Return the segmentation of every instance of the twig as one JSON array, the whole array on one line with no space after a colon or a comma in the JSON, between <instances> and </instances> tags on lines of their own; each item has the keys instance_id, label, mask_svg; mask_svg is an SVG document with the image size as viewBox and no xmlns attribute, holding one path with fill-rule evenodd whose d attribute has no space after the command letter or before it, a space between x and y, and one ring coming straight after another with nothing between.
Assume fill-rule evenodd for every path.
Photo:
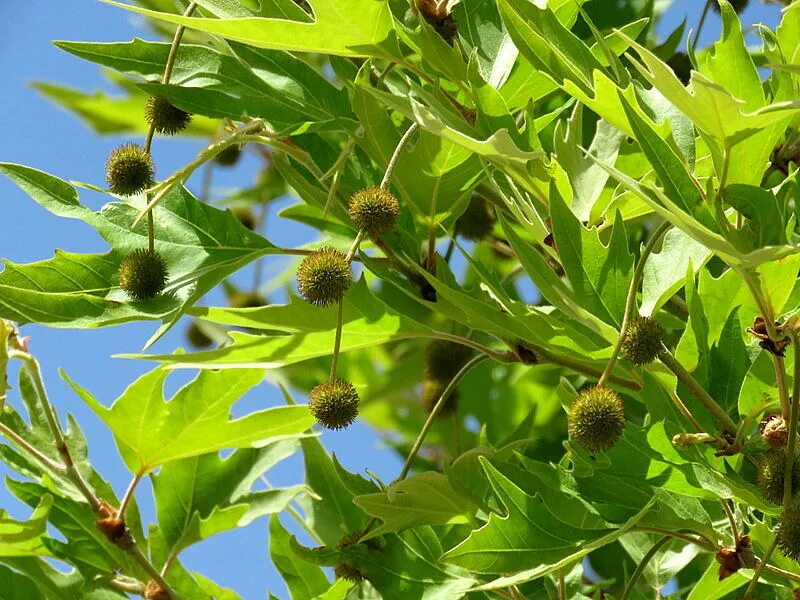
<instances>
[{"instance_id":1,"label":"twig","mask_svg":"<svg viewBox=\"0 0 800 600\"><path fill-rule=\"evenodd\" d=\"M180 598L170 585L161 574L153 565L150 561L135 544L127 551L134 559L162 589L169 594L171 598L177 600Z\"/></svg>"},{"instance_id":2,"label":"twig","mask_svg":"<svg viewBox=\"0 0 800 600\"><path fill-rule=\"evenodd\" d=\"M124 520L125 514L128 506L133 499L135 490L142 477L141 473L135 474L124 495L117 513L117 518Z\"/></svg>"},{"instance_id":3,"label":"twig","mask_svg":"<svg viewBox=\"0 0 800 600\"><path fill-rule=\"evenodd\" d=\"M762 572L766 569L769 559L777 545L777 537L775 537L762 558L760 560L754 571L753 576L746 589L743 597L749 597L754 591Z\"/></svg>"},{"instance_id":4,"label":"twig","mask_svg":"<svg viewBox=\"0 0 800 600\"><path fill-rule=\"evenodd\" d=\"M786 457L784 469L784 483L783 506L784 512L792 507L794 481L792 481L795 461L795 454L797 431L797 422L800 415L800 380L800 348L798 348L798 337L794 328L790 327L789 332L792 340L794 360L793 388L792 392L787 444L786 449Z\"/></svg>"},{"instance_id":5,"label":"twig","mask_svg":"<svg viewBox=\"0 0 800 600\"><path fill-rule=\"evenodd\" d=\"M408 129L401 138L392 155L388 164L383 178L379 186L383 189L387 188L403 148L410 138L413 133L420 127L416 122L415 122L410 125Z\"/></svg>"},{"instance_id":6,"label":"twig","mask_svg":"<svg viewBox=\"0 0 800 600\"><path fill-rule=\"evenodd\" d=\"M726 431L735 436L737 430L737 426L727 413L719 405L710 395L683 366L672 354L663 343L659 353L659 357L663 364L674 373L677 377L692 393L703 405L706 410L711 414Z\"/></svg>"},{"instance_id":7,"label":"twig","mask_svg":"<svg viewBox=\"0 0 800 600\"><path fill-rule=\"evenodd\" d=\"M553 354L544 348L536 345L526 344L539 358L551 363L559 365L579 373L594 377L598 377L602 374L602 370L582 362L580 360L563 356ZM639 382L612 374L606 379L610 382L636 391L641 390L642 386Z\"/></svg>"},{"instance_id":8,"label":"twig","mask_svg":"<svg viewBox=\"0 0 800 600\"><path fill-rule=\"evenodd\" d=\"M736 546L739 541L739 533L734 514L726 499L722 499L721 503L731 526L733 541L733 545Z\"/></svg>"}]
</instances>

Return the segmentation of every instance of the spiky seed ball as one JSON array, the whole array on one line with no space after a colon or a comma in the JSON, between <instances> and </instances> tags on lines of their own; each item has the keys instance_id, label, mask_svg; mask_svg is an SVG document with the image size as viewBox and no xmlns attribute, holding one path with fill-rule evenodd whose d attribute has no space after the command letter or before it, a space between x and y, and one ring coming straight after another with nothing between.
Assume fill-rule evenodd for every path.
<instances>
[{"instance_id":1,"label":"spiky seed ball","mask_svg":"<svg viewBox=\"0 0 800 600\"><path fill-rule=\"evenodd\" d=\"M465 238L475 241L481 240L489 235L492 231L496 220L496 216L490 203L484 198L478 195L474 195L471 199L465 211L457 220L455 226L455 230L457 234Z\"/></svg>"},{"instance_id":2,"label":"spiky seed ball","mask_svg":"<svg viewBox=\"0 0 800 600\"><path fill-rule=\"evenodd\" d=\"M623 401L616 392L608 388L602 387L592 387L581 391L571 405L568 417L569 436L590 452L597 452L610 449L623 432L625 424L625 414Z\"/></svg>"},{"instance_id":3,"label":"spiky seed ball","mask_svg":"<svg viewBox=\"0 0 800 600\"><path fill-rule=\"evenodd\" d=\"M145 117L148 123L153 126L156 132L165 135L173 135L185 129L189 124L191 120L191 114L184 111L171 104L166 98L159 96L150 96L146 102L145 111Z\"/></svg>"},{"instance_id":4,"label":"spiky seed ball","mask_svg":"<svg viewBox=\"0 0 800 600\"><path fill-rule=\"evenodd\" d=\"M781 448L785 447L788 441L788 429L786 423L783 418L778 415L770 415L762 422L761 431L762 439L774 448Z\"/></svg>"},{"instance_id":5,"label":"spiky seed ball","mask_svg":"<svg viewBox=\"0 0 800 600\"><path fill-rule=\"evenodd\" d=\"M148 152L140 145L129 143L117 147L109 154L106 165L106 178L110 191L116 194L127 196L142 192L153 183L154 167L152 160Z\"/></svg>"},{"instance_id":6,"label":"spiky seed ball","mask_svg":"<svg viewBox=\"0 0 800 600\"><path fill-rule=\"evenodd\" d=\"M473 352L468 346L443 340L435 340L428 345L424 354L424 373L426 378L447 383L455 376L472 356Z\"/></svg>"},{"instance_id":7,"label":"spiky seed ball","mask_svg":"<svg viewBox=\"0 0 800 600\"><path fill-rule=\"evenodd\" d=\"M330 247L326 247L314 252L305 258L300 265L297 272L298 290L305 300L312 304L319 306L329 306L340 301L351 284L351 270L350 263L344 253Z\"/></svg>"},{"instance_id":8,"label":"spiky seed ball","mask_svg":"<svg viewBox=\"0 0 800 600\"><path fill-rule=\"evenodd\" d=\"M252 209L246 206L237 206L230 209L233 214L243 226L250 230L255 230L258 221Z\"/></svg>"},{"instance_id":9,"label":"spiky seed ball","mask_svg":"<svg viewBox=\"0 0 800 600\"><path fill-rule=\"evenodd\" d=\"M147 249L136 249L126 256L121 262L119 268L120 287L133 299L142 301L151 299L159 295L165 288L168 276L166 262L158 252Z\"/></svg>"},{"instance_id":10,"label":"spiky seed ball","mask_svg":"<svg viewBox=\"0 0 800 600\"><path fill-rule=\"evenodd\" d=\"M196 348L207 348L213 344L213 340L199 327L196 321L192 321L186 330L186 338L191 345Z\"/></svg>"},{"instance_id":11,"label":"spiky seed ball","mask_svg":"<svg viewBox=\"0 0 800 600\"><path fill-rule=\"evenodd\" d=\"M388 232L395 226L399 212L399 203L393 194L387 190L376 187L369 187L358 191L352 196L349 202L349 214L356 225L371 237L378 237Z\"/></svg>"},{"instance_id":12,"label":"spiky seed ball","mask_svg":"<svg viewBox=\"0 0 800 600\"><path fill-rule=\"evenodd\" d=\"M800 562L800 506L794 505L783 512L778 521L776 536L778 546L785 556Z\"/></svg>"},{"instance_id":13,"label":"spiky seed ball","mask_svg":"<svg viewBox=\"0 0 800 600\"><path fill-rule=\"evenodd\" d=\"M353 384L345 380L338 379L315 386L311 391L309 398L309 408L317 421L327 429L338 430L346 428L354 422L358 414L359 402L359 396Z\"/></svg>"},{"instance_id":14,"label":"spiky seed ball","mask_svg":"<svg viewBox=\"0 0 800 600\"><path fill-rule=\"evenodd\" d=\"M242 150L241 145L236 144L226 147L214 156L213 161L217 164L224 167L230 167L236 164L241 156Z\"/></svg>"},{"instance_id":15,"label":"spiky seed ball","mask_svg":"<svg viewBox=\"0 0 800 600\"><path fill-rule=\"evenodd\" d=\"M425 377L423 381L421 400L423 406L428 413L432 411L448 384L449 383ZM454 414L457 410L458 406L458 390L455 388L446 400L438 416L446 416Z\"/></svg>"},{"instance_id":16,"label":"spiky seed ball","mask_svg":"<svg viewBox=\"0 0 800 600\"><path fill-rule=\"evenodd\" d=\"M776 504L781 504L783 500L784 488L784 479L786 456L785 452L781 450L774 450L767 453L761 460L758 467L757 484L760 491L766 499ZM792 495L794 496L800 488L800 462L795 458L792 467Z\"/></svg>"},{"instance_id":17,"label":"spiky seed ball","mask_svg":"<svg viewBox=\"0 0 800 600\"><path fill-rule=\"evenodd\" d=\"M239 309L244 308L253 308L265 306L269 303L266 298L255 292L242 292L238 291L231 294L229 298L229 304L231 308Z\"/></svg>"},{"instance_id":18,"label":"spiky seed ball","mask_svg":"<svg viewBox=\"0 0 800 600\"><path fill-rule=\"evenodd\" d=\"M625 331L622 348L625 356L636 365L643 365L652 362L657 356L660 349L664 331L661 325L654 319L650 317L638 317L629 324Z\"/></svg>"},{"instance_id":19,"label":"spiky seed ball","mask_svg":"<svg viewBox=\"0 0 800 600\"><path fill-rule=\"evenodd\" d=\"M745 10L749 4L749 0L728 0L738 15ZM716 0L712 0L711 5L713 9L718 13L720 12L720 6Z\"/></svg>"}]
</instances>

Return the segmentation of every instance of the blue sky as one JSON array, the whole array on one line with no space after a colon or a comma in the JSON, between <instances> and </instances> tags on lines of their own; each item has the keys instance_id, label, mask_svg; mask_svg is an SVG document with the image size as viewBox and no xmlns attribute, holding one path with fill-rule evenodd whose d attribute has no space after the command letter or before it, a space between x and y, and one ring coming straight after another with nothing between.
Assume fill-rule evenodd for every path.
<instances>
[{"instance_id":1,"label":"blue sky","mask_svg":"<svg viewBox=\"0 0 800 600\"><path fill-rule=\"evenodd\" d=\"M108 152L127 138L97 136L75 118L42 99L28 84L41 79L88 91L107 86L96 67L60 51L51 44L52 40L126 41L135 36L152 37L139 19L118 9L92 0L57 3L50 0L29 0L25 2L0 2L0 17L4 34L0 40L0 89L4 90L0 134L0 161L23 163L68 179L103 185L103 166ZM40 359L51 396L61 414L73 413L88 435L91 461L121 495L131 478L118 458L110 433L56 375L60 366L105 404L110 404L133 378L149 370L153 365L110 357L115 354L138 351L157 326L153 323L139 323L87 331L55 329L29 325L23 331L32 338L31 348ZM104 242L86 225L49 215L6 179L0 177L0 202L3 208L3 233L0 237L0 257L23 263L50 258L56 246L73 252L105 252ZM190 550L182 556L186 565L235 590L246 599L263 598L268 588L286 598L285 588L269 562L266 543L267 523L262 520L243 530L221 535ZM363 472L366 467L389 482L398 472L400 463L365 426L357 425L346 433L324 433L323 442L351 471ZM154 151L160 175L170 173L195 155L202 142L157 140ZM700 0L677 0L665 21L665 28L675 27L685 16L693 27L703 7ZM225 186L253 180L257 160L246 158L236 169L215 174L215 185ZM283 225L267 232L273 242L286 246L308 242L311 232L303 227ZM295 457L269 475L273 485L292 484L303 480L302 463ZM748 23L761 21L774 27L779 11L753 0L742 19ZM167 353L184 344L182 325L160 340L153 350ZM4 489L0 489L0 506L19 516L28 513ZM147 517L152 518L151 489L143 484L137 496ZM704 29L703 43L713 40L719 31L718 19L713 14ZM82 190L81 201L96 209L106 201L102 195ZM279 271L281 263L273 260L267 267L266 273ZM271 401L278 401L273 389ZM240 280L249 281L247 272Z\"/></svg>"}]
</instances>

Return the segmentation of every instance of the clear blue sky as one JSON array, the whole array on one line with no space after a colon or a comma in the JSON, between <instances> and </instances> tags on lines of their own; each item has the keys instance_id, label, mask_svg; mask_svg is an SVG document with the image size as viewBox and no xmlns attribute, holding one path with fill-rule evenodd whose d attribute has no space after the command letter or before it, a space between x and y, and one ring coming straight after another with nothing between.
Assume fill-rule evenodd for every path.
<instances>
[{"instance_id":1,"label":"clear blue sky","mask_svg":"<svg viewBox=\"0 0 800 600\"><path fill-rule=\"evenodd\" d=\"M55 49L51 40L127 41L133 37L152 37L140 20L123 11L92 0L57 2L50 0L28 0L24 2L0 2L0 20L3 24L3 35L0 39L0 87L3 91L3 107L0 119L0 161L18 162L70 179L103 185L103 167L107 152L126 139L97 137L77 119L50 104L27 85L34 80L52 81L88 91L107 86L96 67ZM157 325L147 322L85 331L25 326L24 333L32 337L31 347L41 361L49 391L60 413L72 412L88 434L91 461L122 495L130 477L119 459L110 434L57 376L59 366L108 405L133 378L150 369L153 365L111 358L113 354L138 351ZM6 179L0 178L0 200L3 211L3 231L0 237L0 257L23 263L50 258L55 247L75 252L105 252L104 243L87 225L50 216ZM245 599L263 598L268 587L284 598L286 590L268 560L266 522L262 520L245 529L209 540L181 555L186 565L237 591ZM400 464L393 454L381 447L380 440L365 427L359 424L345 433L324 433L323 442L352 471L372 470L388 482L396 475ZM195 155L202 142L157 140L155 150L159 174L169 173ZM690 26L694 28L703 4L700 0L677 0L663 26L673 28L687 15ZM271 483L284 486L303 480L302 463L295 457L270 474ZM308 242L309 230L285 225L267 233L273 242L286 246ZM251 181L256 160L244 160L236 169L214 177L216 186ZM747 23L762 21L774 27L779 11L753 0L742 19ZM167 352L184 343L181 325L162 339L153 350ZM29 514L4 489L0 489L0 506L19 516ZM146 519L153 520L151 489L143 484L137 496ZM713 14L704 30L703 43L715 38L719 29L718 19ZM82 201L95 209L107 201L102 195L81 191ZM273 261L266 272L274 272L282 265ZM221 301L221 295L215 293L208 302ZM8 473L0 465L0 475Z\"/></svg>"}]
</instances>

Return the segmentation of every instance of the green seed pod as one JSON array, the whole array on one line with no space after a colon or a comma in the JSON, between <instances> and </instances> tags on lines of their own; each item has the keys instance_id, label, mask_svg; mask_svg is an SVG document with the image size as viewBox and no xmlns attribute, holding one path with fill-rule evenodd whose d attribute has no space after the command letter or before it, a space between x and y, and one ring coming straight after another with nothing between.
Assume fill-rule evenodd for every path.
<instances>
[{"instance_id":1,"label":"green seed pod","mask_svg":"<svg viewBox=\"0 0 800 600\"><path fill-rule=\"evenodd\" d=\"M421 400L423 406L428 413L432 411L448 384L449 383L427 377L423 380ZM458 390L455 388L445 402L439 414L442 417L454 414L457 410L458 406Z\"/></svg>"},{"instance_id":2,"label":"green seed pod","mask_svg":"<svg viewBox=\"0 0 800 600\"><path fill-rule=\"evenodd\" d=\"M800 562L800 506L793 505L782 513L778 521L776 536L778 546L785 556Z\"/></svg>"},{"instance_id":3,"label":"green seed pod","mask_svg":"<svg viewBox=\"0 0 800 600\"><path fill-rule=\"evenodd\" d=\"M342 562L334 568L334 574L337 579L343 579L355 583L361 582L366 578L363 572L348 562Z\"/></svg>"},{"instance_id":4,"label":"green seed pod","mask_svg":"<svg viewBox=\"0 0 800 600\"><path fill-rule=\"evenodd\" d=\"M625 357L636 365L643 365L652 362L657 356L660 350L664 331L661 325L654 319L650 317L638 317L627 326L624 336L622 347Z\"/></svg>"},{"instance_id":5,"label":"green seed pod","mask_svg":"<svg viewBox=\"0 0 800 600\"><path fill-rule=\"evenodd\" d=\"M354 194L349 201L349 214L356 225L371 237L379 237L389 231L395 226L399 212L399 203L393 194L387 190L375 187L362 189Z\"/></svg>"},{"instance_id":6,"label":"green seed pod","mask_svg":"<svg viewBox=\"0 0 800 600\"><path fill-rule=\"evenodd\" d=\"M359 396L354 386L346 380L337 379L316 386L311 391L309 398L309 408L317 421L327 429L338 430L349 427L355 420L358 415L359 401Z\"/></svg>"},{"instance_id":7,"label":"green seed pod","mask_svg":"<svg viewBox=\"0 0 800 600\"><path fill-rule=\"evenodd\" d=\"M242 153L242 146L238 144L234 144L226 147L214 156L213 161L217 164L224 167L233 167L239 160Z\"/></svg>"},{"instance_id":8,"label":"green seed pod","mask_svg":"<svg viewBox=\"0 0 800 600\"><path fill-rule=\"evenodd\" d=\"M106 179L111 193L127 196L142 192L153 183L154 167L151 157L142 146L135 144L125 144L116 148L109 154L106 165Z\"/></svg>"},{"instance_id":9,"label":"green seed pod","mask_svg":"<svg viewBox=\"0 0 800 600\"><path fill-rule=\"evenodd\" d=\"M258 220L252 209L246 206L235 206L230 209L232 213L243 226L250 230L255 230L258 222Z\"/></svg>"},{"instance_id":10,"label":"green seed pod","mask_svg":"<svg viewBox=\"0 0 800 600\"><path fill-rule=\"evenodd\" d=\"M623 432L625 425L625 414L623 401L616 392L608 388L602 387L593 387L581 391L571 405L568 416L569 426L569 436L590 452L597 452L610 449Z\"/></svg>"},{"instance_id":11,"label":"green seed pod","mask_svg":"<svg viewBox=\"0 0 800 600\"><path fill-rule=\"evenodd\" d=\"M424 373L426 378L438 381L447 384L461 369L473 355L473 350L467 346L460 344L443 340L435 340L427 346L424 356Z\"/></svg>"},{"instance_id":12,"label":"green seed pod","mask_svg":"<svg viewBox=\"0 0 800 600\"><path fill-rule=\"evenodd\" d=\"M235 309L250 308L255 308L268 305L268 301L261 295L255 292L244 292L238 291L231 294L229 298L229 303L230 307Z\"/></svg>"},{"instance_id":13,"label":"green seed pod","mask_svg":"<svg viewBox=\"0 0 800 600\"><path fill-rule=\"evenodd\" d=\"M192 115L172 105L166 98L159 96L150 96L146 102L145 111L145 117L148 123L154 128L157 133L167 135L173 135L185 129L189 125Z\"/></svg>"},{"instance_id":14,"label":"green seed pod","mask_svg":"<svg viewBox=\"0 0 800 600\"><path fill-rule=\"evenodd\" d=\"M197 348L207 348L213 344L213 340L205 334L194 319L187 328L186 331L186 337L191 346Z\"/></svg>"},{"instance_id":15,"label":"green seed pod","mask_svg":"<svg viewBox=\"0 0 800 600\"><path fill-rule=\"evenodd\" d=\"M484 198L478 195L473 195L464 213L460 215L455 224L455 230L457 234L467 239L477 241L485 238L491 234L496 220L496 216L491 204Z\"/></svg>"},{"instance_id":16,"label":"green seed pod","mask_svg":"<svg viewBox=\"0 0 800 600\"><path fill-rule=\"evenodd\" d=\"M166 263L159 253L148 249L136 249L126 256L120 263L119 270L120 287L132 298L140 301L152 299L160 294L165 288L168 276Z\"/></svg>"},{"instance_id":17,"label":"green seed pod","mask_svg":"<svg viewBox=\"0 0 800 600\"><path fill-rule=\"evenodd\" d=\"M781 450L774 450L765 454L761 460L758 467L757 484L760 491L766 499L776 504L781 504L783 500L784 488L784 479L786 456L785 452ZM792 496L794 496L800 488L800 462L795 458L792 468Z\"/></svg>"},{"instance_id":18,"label":"green seed pod","mask_svg":"<svg viewBox=\"0 0 800 600\"><path fill-rule=\"evenodd\" d=\"M738 15L747 8L749 4L749 0L728 0L736 12ZM712 0L711 5L712 9L718 13L720 13L720 6L716 0Z\"/></svg>"},{"instance_id":19,"label":"green seed pod","mask_svg":"<svg viewBox=\"0 0 800 600\"><path fill-rule=\"evenodd\" d=\"M316 251L305 258L300 265L297 272L298 290L305 300L312 304L319 306L330 306L340 301L352 282L350 263L345 254L333 248L327 247Z\"/></svg>"}]
</instances>

